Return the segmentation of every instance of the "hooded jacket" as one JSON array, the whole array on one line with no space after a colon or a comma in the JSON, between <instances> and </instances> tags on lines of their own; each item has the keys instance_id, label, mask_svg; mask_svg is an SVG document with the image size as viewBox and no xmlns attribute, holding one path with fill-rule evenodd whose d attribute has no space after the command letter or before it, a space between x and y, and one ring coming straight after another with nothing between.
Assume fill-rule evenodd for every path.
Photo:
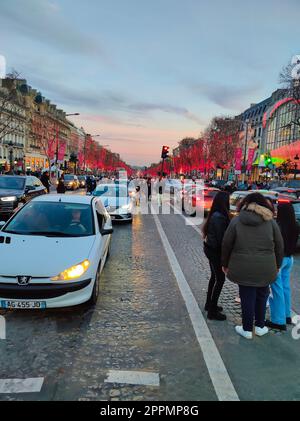
<instances>
[{"instance_id":1,"label":"hooded jacket","mask_svg":"<svg viewBox=\"0 0 300 421\"><path fill-rule=\"evenodd\" d=\"M273 214L270 210L255 203L250 203L247 208L243 208L238 216L232 220L223 238L222 251L222 265L228 269L227 278L233 282L243 286L264 287L269 285L276 280L278 270L281 266L284 254L284 246L282 236L279 227L273 218Z\"/></svg>"}]
</instances>

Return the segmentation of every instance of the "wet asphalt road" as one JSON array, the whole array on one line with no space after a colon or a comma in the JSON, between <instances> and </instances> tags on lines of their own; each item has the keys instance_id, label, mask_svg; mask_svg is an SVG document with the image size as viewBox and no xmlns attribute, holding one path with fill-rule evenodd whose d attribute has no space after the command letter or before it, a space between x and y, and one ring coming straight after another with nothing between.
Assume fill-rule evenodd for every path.
<instances>
[{"instance_id":1,"label":"wet asphalt road","mask_svg":"<svg viewBox=\"0 0 300 421\"><path fill-rule=\"evenodd\" d=\"M133 224L115 225L111 255L102 274L101 283L101 293L97 305L92 309L84 305L73 309L37 311L3 311L7 324L7 339L0 341L0 379L21 379L41 377L45 380L39 393L0 394L0 400L217 400L217 396L201 350L196 338L187 310L160 238L152 215L139 215L134 218ZM290 331L283 334L271 333L266 337L249 342L237 337L233 329L240 316L239 304L235 303L236 291L235 287L227 281L221 299L229 320L223 323L206 321L240 400L300 400L300 341L293 340ZM186 226L181 215L160 215L159 219L178 262L199 306L203 310L207 281L209 273L207 262L202 252L202 241L200 236L192 227ZM125 370L159 374L160 386L119 384L106 382L109 370ZM293 279L293 307L300 312L300 293L299 289L300 259L299 255L295 260Z\"/></svg>"}]
</instances>

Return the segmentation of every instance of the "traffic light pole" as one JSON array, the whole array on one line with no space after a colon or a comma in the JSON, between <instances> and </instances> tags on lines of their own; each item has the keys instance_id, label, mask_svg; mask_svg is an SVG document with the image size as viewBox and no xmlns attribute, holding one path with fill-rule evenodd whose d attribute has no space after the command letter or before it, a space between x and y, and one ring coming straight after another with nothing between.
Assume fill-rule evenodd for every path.
<instances>
[{"instance_id":1,"label":"traffic light pole","mask_svg":"<svg viewBox=\"0 0 300 421\"><path fill-rule=\"evenodd\" d=\"M164 172L163 174L164 168L164 163L165 159L163 158L162 158L161 173L162 178L163 176Z\"/></svg>"}]
</instances>

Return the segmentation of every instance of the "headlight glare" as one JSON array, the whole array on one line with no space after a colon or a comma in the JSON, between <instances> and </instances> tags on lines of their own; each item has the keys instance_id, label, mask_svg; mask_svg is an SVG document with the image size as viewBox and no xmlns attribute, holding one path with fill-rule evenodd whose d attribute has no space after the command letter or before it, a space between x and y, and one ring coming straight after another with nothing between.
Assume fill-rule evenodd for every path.
<instances>
[{"instance_id":1,"label":"headlight glare","mask_svg":"<svg viewBox=\"0 0 300 421\"><path fill-rule=\"evenodd\" d=\"M62 272L57 276L56 276L50 279L53 281L61 281L72 280L76 279L80 277L86 272L90 265L89 259L88 261L87 259L82 262L69 268Z\"/></svg>"},{"instance_id":2,"label":"headlight glare","mask_svg":"<svg viewBox=\"0 0 300 421\"><path fill-rule=\"evenodd\" d=\"M2 196L1 201L5 202L16 201L17 199L17 197L15 196L10 196L8 197L3 197Z\"/></svg>"}]
</instances>

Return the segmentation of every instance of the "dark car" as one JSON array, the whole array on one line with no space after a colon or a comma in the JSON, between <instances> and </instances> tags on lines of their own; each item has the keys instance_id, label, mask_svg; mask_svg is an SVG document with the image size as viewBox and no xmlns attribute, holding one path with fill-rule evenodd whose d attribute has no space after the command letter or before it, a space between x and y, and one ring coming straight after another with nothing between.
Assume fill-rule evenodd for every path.
<instances>
[{"instance_id":1,"label":"dark car","mask_svg":"<svg viewBox=\"0 0 300 421\"><path fill-rule=\"evenodd\" d=\"M33 198L43 194L48 193L45 187L37 177L31 176L12 176L6 175L4 176L0 176L0 214L1 218L7 218L11 216L17 208L21 206Z\"/></svg>"},{"instance_id":2,"label":"dark car","mask_svg":"<svg viewBox=\"0 0 300 421\"><path fill-rule=\"evenodd\" d=\"M279 203L291 203L294 209L297 222L299 235L298 246L300 246L300 199L296 199L295 197L275 191L263 190L259 190L259 193L263 194L267 198L272 202L276 210ZM230 200L230 217L232 218L238 214L237 208L240 203L246 195L253 193L253 191L246 191L248 192L240 191L236 191L231 195ZM275 215L276 217L276 212Z\"/></svg>"},{"instance_id":3,"label":"dark car","mask_svg":"<svg viewBox=\"0 0 300 421\"><path fill-rule=\"evenodd\" d=\"M80 188L86 188L86 176L84 175L78 175L77 178L78 176L78 180L79 182Z\"/></svg>"},{"instance_id":4,"label":"dark car","mask_svg":"<svg viewBox=\"0 0 300 421\"><path fill-rule=\"evenodd\" d=\"M300 190L296 191L298 190L293 188L287 187L276 187L278 188L274 188L273 190L279 193L289 195L293 197L294 198L299 198L300 194Z\"/></svg>"},{"instance_id":5,"label":"dark car","mask_svg":"<svg viewBox=\"0 0 300 421\"><path fill-rule=\"evenodd\" d=\"M64 177L64 184L66 189L69 190L75 190L79 189L80 185L79 181L77 176L72 174L65 174Z\"/></svg>"}]
</instances>

